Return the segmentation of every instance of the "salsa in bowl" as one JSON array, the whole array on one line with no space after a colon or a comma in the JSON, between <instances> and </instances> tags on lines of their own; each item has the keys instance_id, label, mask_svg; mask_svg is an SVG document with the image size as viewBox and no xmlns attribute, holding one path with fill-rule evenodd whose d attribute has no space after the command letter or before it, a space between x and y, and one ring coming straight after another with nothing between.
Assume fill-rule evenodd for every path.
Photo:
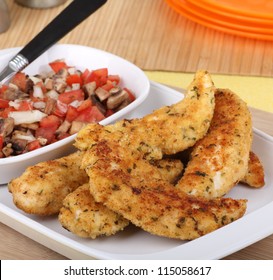
<instances>
[{"instance_id":1,"label":"salsa in bowl","mask_svg":"<svg viewBox=\"0 0 273 280\"><path fill-rule=\"evenodd\" d=\"M65 155L73 151L73 142L78 131L88 123L99 122L104 125L111 123L126 116L140 105L145 99L149 92L150 84L145 74L135 65L115 55L99 50L87 47L75 45L55 45L31 64L21 73L16 74L9 84L0 86L0 184L5 184L22 173L27 166L35 164L41 161L52 159ZM4 66L14 54L18 52L19 48L0 51L0 63Z\"/></svg>"}]
</instances>

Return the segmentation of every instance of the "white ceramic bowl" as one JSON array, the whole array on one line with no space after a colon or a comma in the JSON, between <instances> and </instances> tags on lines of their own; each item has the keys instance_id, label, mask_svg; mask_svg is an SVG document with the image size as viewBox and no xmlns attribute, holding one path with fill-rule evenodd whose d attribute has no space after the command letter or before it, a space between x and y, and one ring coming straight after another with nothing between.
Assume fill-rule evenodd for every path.
<instances>
[{"instance_id":1,"label":"white ceramic bowl","mask_svg":"<svg viewBox=\"0 0 273 280\"><path fill-rule=\"evenodd\" d=\"M54 46L38 58L23 71L31 75L50 70L48 63L57 59L65 59L68 65L75 66L80 70L91 69L89 70L107 67L110 74L118 74L121 78L121 86L126 87L132 90L136 96L136 100L123 109L100 122L103 126L125 117L124 116L128 113L137 108L145 99L148 95L150 88L150 83L143 71L133 64L117 56L97 49L76 45L63 45L59 44ZM13 178L20 176L26 168L39 162L60 157L68 154L73 151L73 143L76 135L73 135L57 142L25 154L7 158L0 159L0 184L6 184ZM8 62L21 48L13 48L0 51L0 62L1 70Z\"/></svg>"}]
</instances>

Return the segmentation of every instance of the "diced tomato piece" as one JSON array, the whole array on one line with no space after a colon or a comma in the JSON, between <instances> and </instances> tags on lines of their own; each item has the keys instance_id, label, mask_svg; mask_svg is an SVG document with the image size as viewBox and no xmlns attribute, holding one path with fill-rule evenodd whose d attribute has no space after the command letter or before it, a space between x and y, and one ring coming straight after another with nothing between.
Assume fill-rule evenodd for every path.
<instances>
[{"instance_id":1,"label":"diced tomato piece","mask_svg":"<svg viewBox=\"0 0 273 280\"><path fill-rule=\"evenodd\" d=\"M12 83L16 85L21 90L25 92L26 91L27 79L26 74L22 72L19 72L17 73L12 77L11 82Z\"/></svg>"},{"instance_id":2,"label":"diced tomato piece","mask_svg":"<svg viewBox=\"0 0 273 280\"><path fill-rule=\"evenodd\" d=\"M80 112L86 109L87 108L92 106L92 102L91 99L86 99L86 101L85 99L77 109L78 112Z\"/></svg>"},{"instance_id":3,"label":"diced tomato piece","mask_svg":"<svg viewBox=\"0 0 273 280\"><path fill-rule=\"evenodd\" d=\"M116 85L112 84L114 83L109 80L108 80L105 82L107 83L100 87L107 91L109 91Z\"/></svg>"},{"instance_id":4,"label":"diced tomato piece","mask_svg":"<svg viewBox=\"0 0 273 280\"><path fill-rule=\"evenodd\" d=\"M0 134L0 150L2 150L4 143L3 135L2 137Z\"/></svg>"},{"instance_id":5,"label":"diced tomato piece","mask_svg":"<svg viewBox=\"0 0 273 280\"><path fill-rule=\"evenodd\" d=\"M88 76L89 78L90 72L91 74L90 70L86 69L84 69L86 70L82 73L81 78L83 82L83 84L86 84L87 82L86 83Z\"/></svg>"},{"instance_id":6,"label":"diced tomato piece","mask_svg":"<svg viewBox=\"0 0 273 280\"><path fill-rule=\"evenodd\" d=\"M41 145L39 141L39 139L38 141L37 139L27 144L27 151L32 151L37 149L41 147Z\"/></svg>"},{"instance_id":7,"label":"diced tomato piece","mask_svg":"<svg viewBox=\"0 0 273 280\"><path fill-rule=\"evenodd\" d=\"M8 88L8 86L4 84L4 86L3 84L0 88L0 94L4 93Z\"/></svg>"},{"instance_id":8,"label":"diced tomato piece","mask_svg":"<svg viewBox=\"0 0 273 280\"><path fill-rule=\"evenodd\" d=\"M94 70L88 75L84 81L85 84L91 82L95 81L97 86L98 87L103 86L107 81L108 73L108 69L106 68L102 68L100 69Z\"/></svg>"},{"instance_id":9,"label":"diced tomato piece","mask_svg":"<svg viewBox=\"0 0 273 280\"><path fill-rule=\"evenodd\" d=\"M58 98L58 100L62 102L62 103L69 104L74 101L76 100L79 101L83 101L84 99L84 94L83 90L79 89L80 90L74 90L66 92L61 93Z\"/></svg>"},{"instance_id":10,"label":"diced tomato piece","mask_svg":"<svg viewBox=\"0 0 273 280\"><path fill-rule=\"evenodd\" d=\"M32 103L26 100L22 100L19 104L19 108L18 106L17 111L28 111L33 109Z\"/></svg>"},{"instance_id":11,"label":"diced tomato piece","mask_svg":"<svg viewBox=\"0 0 273 280\"><path fill-rule=\"evenodd\" d=\"M63 61L59 60L55 60L57 61L50 62L49 65L55 73L56 73L62 69L65 68L67 68L67 64Z\"/></svg>"},{"instance_id":12,"label":"diced tomato piece","mask_svg":"<svg viewBox=\"0 0 273 280\"><path fill-rule=\"evenodd\" d=\"M124 88L125 92L126 90L129 96L130 101L133 102L136 98L134 94L127 88Z\"/></svg>"},{"instance_id":13,"label":"diced tomato piece","mask_svg":"<svg viewBox=\"0 0 273 280\"><path fill-rule=\"evenodd\" d=\"M1 99L0 97L0 109L8 108L9 106L9 100Z\"/></svg>"},{"instance_id":14,"label":"diced tomato piece","mask_svg":"<svg viewBox=\"0 0 273 280\"><path fill-rule=\"evenodd\" d=\"M101 111L99 110L97 106L92 106L92 114L96 122L98 122L104 119L105 119L105 117Z\"/></svg>"},{"instance_id":15,"label":"diced tomato piece","mask_svg":"<svg viewBox=\"0 0 273 280\"><path fill-rule=\"evenodd\" d=\"M69 122L71 122L76 119L77 116L78 118L79 113L77 109L78 108L76 108L72 106L68 106L68 109L66 115L66 120Z\"/></svg>"},{"instance_id":16,"label":"diced tomato piece","mask_svg":"<svg viewBox=\"0 0 273 280\"><path fill-rule=\"evenodd\" d=\"M93 73L97 75L98 76L102 77L103 76L108 76L108 69L106 68L102 68L94 70L93 69Z\"/></svg>"},{"instance_id":17,"label":"diced tomato piece","mask_svg":"<svg viewBox=\"0 0 273 280\"><path fill-rule=\"evenodd\" d=\"M115 83L116 85L120 83L120 76L118 75L108 75L108 80Z\"/></svg>"},{"instance_id":18,"label":"diced tomato piece","mask_svg":"<svg viewBox=\"0 0 273 280\"><path fill-rule=\"evenodd\" d=\"M90 72L88 76L85 78L84 83L85 84L92 82L96 82L97 86L98 86L99 81L99 77L98 77L92 72Z\"/></svg>"},{"instance_id":19,"label":"diced tomato piece","mask_svg":"<svg viewBox=\"0 0 273 280\"><path fill-rule=\"evenodd\" d=\"M72 86L74 84L80 84L81 87L83 83L81 76L77 74L72 74L74 75L68 75L67 80L66 78L66 83L70 86Z\"/></svg>"},{"instance_id":20,"label":"diced tomato piece","mask_svg":"<svg viewBox=\"0 0 273 280\"><path fill-rule=\"evenodd\" d=\"M65 117L66 114L68 109L68 105L58 100L57 101L55 108L53 110L53 114L61 118Z\"/></svg>"},{"instance_id":21,"label":"diced tomato piece","mask_svg":"<svg viewBox=\"0 0 273 280\"><path fill-rule=\"evenodd\" d=\"M78 121L85 122L89 123L98 122L104 119L105 117L96 106L92 106L80 112L79 116L74 120Z\"/></svg>"},{"instance_id":22,"label":"diced tomato piece","mask_svg":"<svg viewBox=\"0 0 273 280\"><path fill-rule=\"evenodd\" d=\"M47 144L48 144L52 143L56 141L55 135L56 129L49 127L39 127L35 132L35 136L36 138L41 137L47 139Z\"/></svg>"},{"instance_id":23,"label":"diced tomato piece","mask_svg":"<svg viewBox=\"0 0 273 280\"><path fill-rule=\"evenodd\" d=\"M79 114L75 119L76 121L87 122L93 122L92 113L91 115L92 109L92 107L88 107L90 108L87 108L79 113Z\"/></svg>"},{"instance_id":24,"label":"diced tomato piece","mask_svg":"<svg viewBox=\"0 0 273 280\"><path fill-rule=\"evenodd\" d=\"M9 113L15 111L17 111L12 107L8 107L10 108L6 108L2 111L0 111L0 117L4 118L8 118Z\"/></svg>"},{"instance_id":25,"label":"diced tomato piece","mask_svg":"<svg viewBox=\"0 0 273 280\"><path fill-rule=\"evenodd\" d=\"M58 116L52 115L51 115L44 117L40 122L40 127L51 128L53 129L54 127L55 130L60 126L61 122L60 118L56 117Z\"/></svg>"}]
</instances>

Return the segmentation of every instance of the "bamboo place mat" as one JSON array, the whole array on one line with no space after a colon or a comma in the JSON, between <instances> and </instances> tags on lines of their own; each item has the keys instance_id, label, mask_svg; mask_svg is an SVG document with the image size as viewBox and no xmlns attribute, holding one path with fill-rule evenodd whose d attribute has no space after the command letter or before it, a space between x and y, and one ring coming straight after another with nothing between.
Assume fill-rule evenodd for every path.
<instances>
[{"instance_id":1,"label":"bamboo place mat","mask_svg":"<svg viewBox=\"0 0 273 280\"><path fill-rule=\"evenodd\" d=\"M213 73L224 74L249 75L270 77L273 73L273 42L250 39L229 35L201 26L186 19L171 9L164 0L109 0L104 6L59 42L85 45L105 50L118 55L134 63L144 70L157 70L187 72L193 72L201 68L206 69ZM14 3L14 0L7 0L11 18L11 25L7 32L0 34L0 49L23 46L32 38L66 6L70 1L63 5L49 9L35 9L25 8Z\"/></svg>"}]
</instances>

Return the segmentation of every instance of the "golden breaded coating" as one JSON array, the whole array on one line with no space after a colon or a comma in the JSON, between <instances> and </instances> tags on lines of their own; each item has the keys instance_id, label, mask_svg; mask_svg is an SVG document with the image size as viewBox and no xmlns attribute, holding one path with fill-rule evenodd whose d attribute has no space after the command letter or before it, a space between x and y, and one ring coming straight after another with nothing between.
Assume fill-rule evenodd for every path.
<instances>
[{"instance_id":1,"label":"golden breaded coating","mask_svg":"<svg viewBox=\"0 0 273 280\"><path fill-rule=\"evenodd\" d=\"M209 74L205 71L198 71L183 100L173 105L160 108L140 119L123 120L111 125L89 124L77 134L75 146L82 151L72 155L69 161L65 158L36 165L28 170L18 179L13 180L8 186L13 195L15 204L26 212L45 215L50 212L55 204L55 214L60 210L59 219L64 228L82 237L96 238L101 235L111 235L124 228L131 222L151 234L183 240L191 240L207 234L238 219L245 214L247 200L241 199L221 198L224 194L240 180L244 178L250 182L250 175L246 178L252 135L251 119L245 103L229 90L217 90L215 110L215 88ZM188 148L192 148L191 159L182 178L183 165L180 160L168 159L178 153L185 152ZM40 175L33 176L41 168ZM77 186L73 189L69 184L76 185L77 180ZM82 183L78 177L82 174Z\"/></svg>"},{"instance_id":2,"label":"golden breaded coating","mask_svg":"<svg viewBox=\"0 0 273 280\"><path fill-rule=\"evenodd\" d=\"M236 200L225 198L210 200L189 195L177 190L173 185L164 180L157 168L144 159L133 154L129 148L124 148L120 142L104 140L94 145L85 153L82 164L90 178L90 191L96 201L104 204L105 206L129 220L134 224L151 233L156 235L187 240L193 239L208 233L221 227L241 217L244 213L246 209L246 200Z\"/></svg>"},{"instance_id":3,"label":"golden breaded coating","mask_svg":"<svg viewBox=\"0 0 273 280\"><path fill-rule=\"evenodd\" d=\"M163 107L140 119L128 120L122 120L113 125L109 125L104 127L98 124L91 124L87 126L79 132L76 138L76 147L82 150L86 150L94 145L101 140L105 139L109 139L121 142L125 146L129 147L133 151L137 150L143 154L146 159L161 159L163 154L174 154L187 148L194 145L196 141L205 135L209 127L214 111L214 96L215 88L209 74L205 70L197 72L193 81L190 85L188 89L185 97L182 101L170 106Z\"/></svg>"},{"instance_id":4,"label":"golden breaded coating","mask_svg":"<svg viewBox=\"0 0 273 280\"><path fill-rule=\"evenodd\" d=\"M123 230L128 224L129 226L129 221L118 214L112 211L100 203L96 203L91 194L90 193L90 188L88 183L83 185L78 188L73 192L67 195L63 202L63 206L61 209L58 217L61 224L64 228L81 237L90 238L94 239L98 237L103 235L108 236L112 235L119 231Z\"/></svg>"},{"instance_id":5,"label":"golden breaded coating","mask_svg":"<svg viewBox=\"0 0 273 280\"><path fill-rule=\"evenodd\" d=\"M172 184L175 184L181 176L183 171L183 164L180 160L176 159L161 159L163 160L149 161L150 165L151 164L156 167L157 167L158 171L164 179Z\"/></svg>"},{"instance_id":6,"label":"golden breaded coating","mask_svg":"<svg viewBox=\"0 0 273 280\"><path fill-rule=\"evenodd\" d=\"M245 102L241 100L238 96L229 90L223 90L217 89L215 96L215 109L213 118L207 135L196 143L191 154L191 158L186 168L183 176L176 186L185 192L192 195L210 198L221 197L227 193L241 180L242 180L247 172L249 155L252 142L252 128L251 115Z\"/></svg>"},{"instance_id":7,"label":"golden breaded coating","mask_svg":"<svg viewBox=\"0 0 273 280\"><path fill-rule=\"evenodd\" d=\"M249 156L248 167L247 173L245 175L241 182L246 184L251 187L255 188L259 188L264 186L265 182L264 175L264 171L263 166L257 155L253 152L251 151Z\"/></svg>"},{"instance_id":8,"label":"golden breaded coating","mask_svg":"<svg viewBox=\"0 0 273 280\"><path fill-rule=\"evenodd\" d=\"M30 214L45 215L57 214L62 206L62 202L66 195L68 194L84 183L88 182L88 177L84 170L80 170L80 166L82 157L82 152L76 152L68 156L59 159L38 163L38 164L27 168L25 172L19 177L11 181L8 185L9 190L12 194L14 204L23 211Z\"/></svg>"},{"instance_id":9,"label":"golden breaded coating","mask_svg":"<svg viewBox=\"0 0 273 280\"><path fill-rule=\"evenodd\" d=\"M63 227L75 234L82 237L96 238L102 235L112 235L119 231L124 229L129 223L129 221L121 216L112 211L101 203L96 203L90 192L88 184L84 184L68 195L66 197L63 202L63 206L60 210L59 216L59 220ZM166 159L158 161L152 162L152 165L156 167L159 173L169 182L175 182L182 171L183 166L179 160ZM128 172L131 172L128 167Z\"/></svg>"},{"instance_id":10,"label":"golden breaded coating","mask_svg":"<svg viewBox=\"0 0 273 280\"><path fill-rule=\"evenodd\" d=\"M41 215L50 215L58 213L62 204L64 198L82 184L88 182L88 177L85 171L80 168L81 160L83 156L83 152L78 152L56 160L45 161L29 168L19 177L13 180L9 183L9 190L12 194L15 205L26 213ZM171 182L175 182L183 170L183 166L180 160L163 159L163 160L154 161L153 163L165 177L165 178Z\"/></svg>"},{"instance_id":11,"label":"golden breaded coating","mask_svg":"<svg viewBox=\"0 0 273 280\"><path fill-rule=\"evenodd\" d=\"M82 164L90 178L90 191L96 201L104 203L106 207L120 214L136 225L151 233L172 238L187 239L193 239L210 232L239 218L246 212L246 200L220 199L211 200L192 196L180 191L164 179L158 170L147 161L147 159L160 159L163 154L174 154L194 145L196 141L204 136L209 126L214 110L214 86L207 72L198 72L183 101L171 106L164 107L139 120L125 121L120 122L115 125L103 127L98 125L89 126L78 134L76 141L76 147L87 151L84 155Z\"/></svg>"}]
</instances>

